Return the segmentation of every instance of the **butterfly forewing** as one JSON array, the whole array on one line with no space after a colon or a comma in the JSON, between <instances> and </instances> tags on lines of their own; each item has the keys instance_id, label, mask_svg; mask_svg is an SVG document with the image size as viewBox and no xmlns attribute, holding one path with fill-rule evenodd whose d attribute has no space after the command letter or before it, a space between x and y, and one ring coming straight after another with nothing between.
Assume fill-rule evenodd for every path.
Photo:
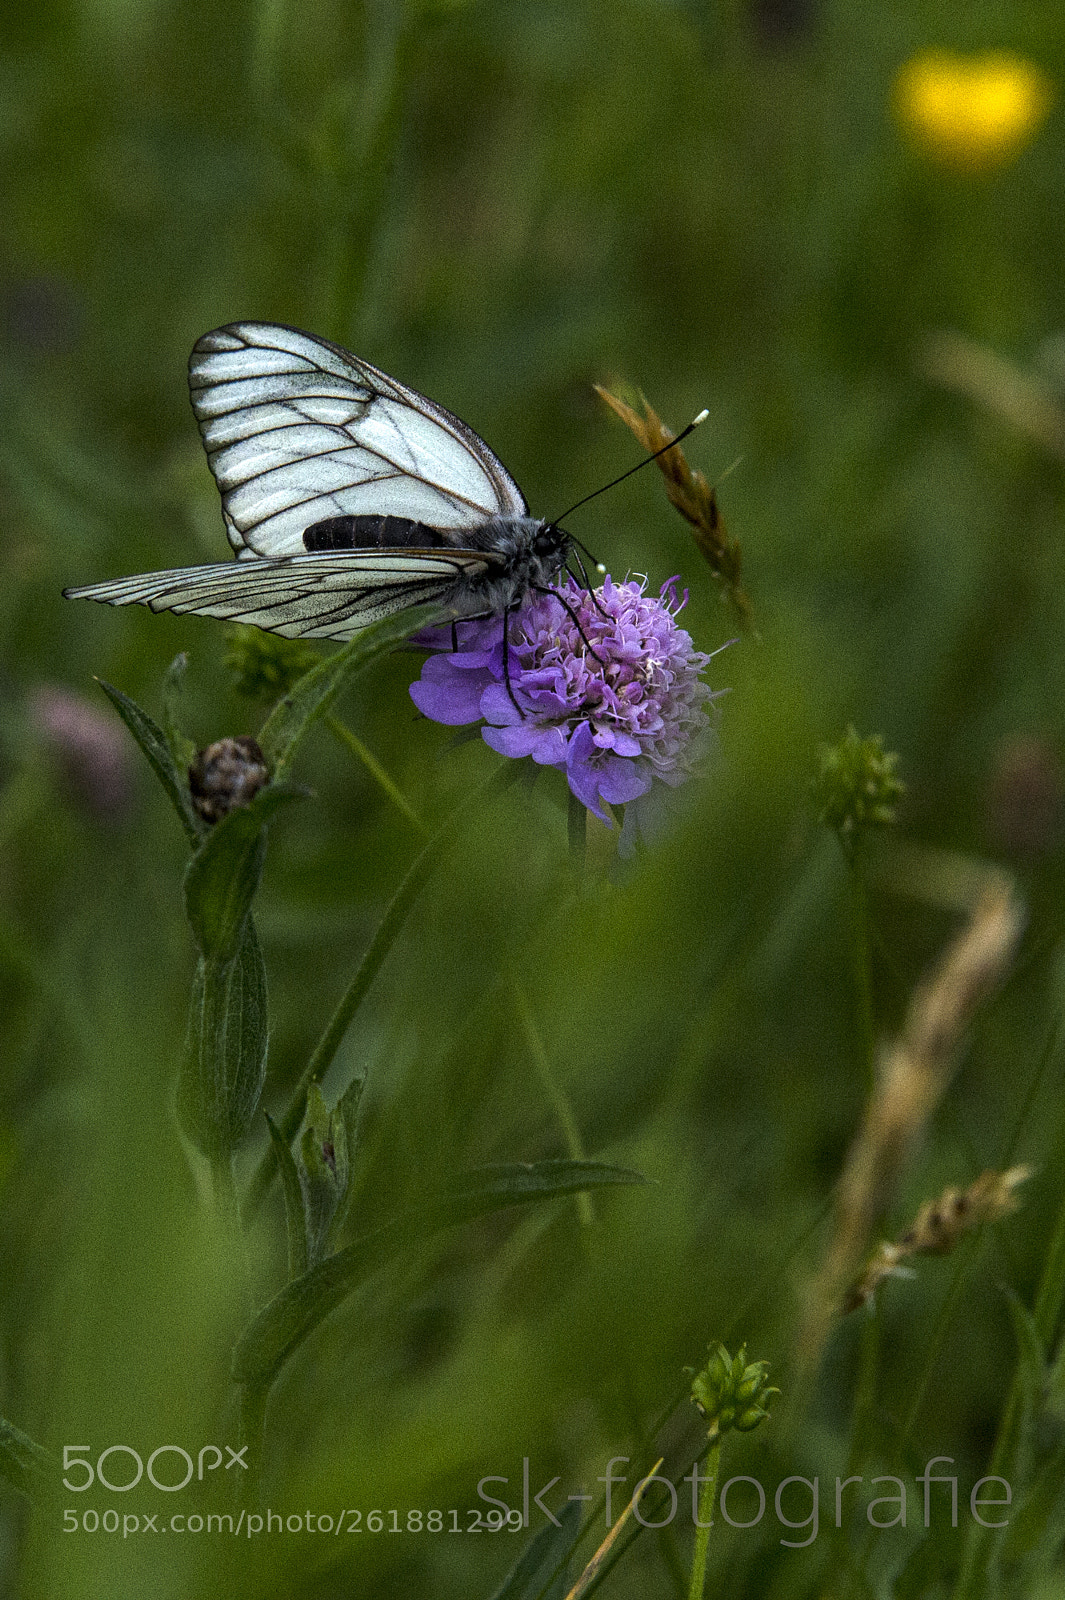
<instances>
[{"instance_id":1,"label":"butterfly forewing","mask_svg":"<svg viewBox=\"0 0 1065 1600\"><path fill-rule=\"evenodd\" d=\"M189 372L192 403L219 488L231 543L272 559L302 553L304 529L317 522L340 515L404 515L439 529L442 544L462 545L462 533L495 516L525 516L528 509L520 490L488 447L459 419L435 403L333 345L286 327L240 322L204 335L193 349Z\"/></svg>"},{"instance_id":2,"label":"butterfly forewing","mask_svg":"<svg viewBox=\"0 0 1065 1600\"><path fill-rule=\"evenodd\" d=\"M567 539L560 529L531 518L523 495L492 451L460 418L333 344L284 326L243 321L207 333L195 345L188 365L192 403L222 499L223 517L236 562L148 574L66 590L70 597L199 614L248 623L289 636L346 639L379 619L411 606L440 603L451 616L477 615L514 608L530 590L552 582L565 558Z\"/></svg>"}]
</instances>

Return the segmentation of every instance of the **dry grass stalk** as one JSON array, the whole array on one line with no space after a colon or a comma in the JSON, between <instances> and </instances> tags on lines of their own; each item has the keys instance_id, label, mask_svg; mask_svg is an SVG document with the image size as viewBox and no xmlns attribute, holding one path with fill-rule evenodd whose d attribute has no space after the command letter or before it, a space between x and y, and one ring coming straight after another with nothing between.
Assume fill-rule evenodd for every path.
<instances>
[{"instance_id":1,"label":"dry grass stalk","mask_svg":"<svg viewBox=\"0 0 1065 1600\"><path fill-rule=\"evenodd\" d=\"M987 348L950 329L927 334L916 354L918 368L931 381L965 396L988 413L1031 439L1058 460L1065 460L1065 413L1054 387L1037 372L1024 369Z\"/></svg>"},{"instance_id":2,"label":"dry grass stalk","mask_svg":"<svg viewBox=\"0 0 1065 1600\"><path fill-rule=\"evenodd\" d=\"M565 1600L579 1600L585 1595L600 1572L606 1559L646 1491L648 1484L658 1472L665 1458L659 1458L648 1475L637 1488L623 1514L619 1517L589 1561L576 1582L566 1595Z\"/></svg>"},{"instance_id":3,"label":"dry grass stalk","mask_svg":"<svg viewBox=\"0 0 1065 1600\"><path fill-rule=\"evenodd\" d=\"M980 1003L995 989L1009 968L1023 925L1023 911L1006 876L995 873L975 905L969 923L914 994L902 1035L887 1048L861 1127L852 1144L836 1194L833 1233L823 1266L811 1288L799 1353L803 1366L811 1372L818 1361L832 1320L848 1286L856 1277L874 1227L891 1197L897 1177L953 1077L957 1048L964 1030Z\"/></svg>"},{"instance_id":4,"label":"dry grass stalk","mask_svg":"<svg viewBox=\"0 0 1065 1600\"><path fill-rule=\"evenodd\" d=\"M728 536L717 505L715 491L702 474L690 467L680 446L657 457L657 465L665 477L667 494L670 501L692 526L696 544L714 573L720 580L741 624L748 629L752 626L751 604L740 584L741 552L739 543ZM650 454L663 449L675 436L641 395L642 415L620 398L596 384L596 391L632 432Z\"/></svg>"},{"instance_id":5,"label":"dry grass stalk","mask_svg":"<svg viewBox=\"0 0 1065 1600\"><path fill-rule=\"evenodd\" d=\"M847 1293L840 1308L844 1315L867 1304L886 1277L899 1274L903 1262L910 1256L922 1254L944 1255L950 1253L965 1235L983 1224L996 1221L1015 1212L1020 1204L1014 1192L1031 1174L1030 1167L1019 1165L1004 1172L986 1171L964 1190L951 1186L935 1199L922 1205L910 1227L895 1241L882 1243L866 1264L860 1276Z\"/></svg>"}]
</instances>

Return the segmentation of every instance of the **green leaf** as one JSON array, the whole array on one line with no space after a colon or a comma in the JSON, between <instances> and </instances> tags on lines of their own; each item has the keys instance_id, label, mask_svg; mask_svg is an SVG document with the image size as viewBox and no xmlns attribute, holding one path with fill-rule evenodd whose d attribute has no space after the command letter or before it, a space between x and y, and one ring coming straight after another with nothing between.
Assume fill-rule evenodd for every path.
<instances>
[{"instance_id":1,"label":"green leaf","mask_svg":"<svg viewBox=\"0 0 1065 1600\"><path fill-rule=\"evenodd\" d=\"M177 765L165 735L148 713L122 692L102 679L98 679L100 686L112 703L138 744L169 797L191 843L197 844L204 833L204 826L193 808L188 790L186 775Z\"/></svg>"},{"instance_id":2,"label":"green leaf","mask_svg":"<svg viewBox=\"0 0 1065 1600\"><path fill-rule=\"evenodd\" d=\"M188 666L188 658L186 652L180 652L171 663L164 677L163 696L163 731L175 762L179 769L187 770L197 756L196 744L182 730L177 719L177 707L184 688L184 682Z\"/></svg>"},{"instance_id":3,"label":"green leaf","mask_svg":"<svg viewBox=\"0 0 1065 1600\"><path fill-rule=\"evenodd\" d=\"M257 1388L270 1384L288 1357L342 1300L376 1270L433 1233L505 1207L565 1196L597 1187L640 1184L647 1181L637 1172L591 1161L556 1160L529 1165L504 1165L482 1168L460 1177L444 1192L427 1198L421 1205L324 1260L279 1292L264 1308L237 1345L232 1366L235 1381Z\"/></svg>"},{"instance_id":4,"label":"green leaf","mask_svg":"<svg viewBox=\"0 0 1065 1600\"><path fill-rule=\"evenodd\" d=\"M305 796L307 791L273 783L260 790L247 806L238 806L214 826L188 864L184 884L187 915L203 956L226 961L234 955L260 879L266 850L265 824L283 804Z\"/></svg>"},{"instance_id":5,"label":"green leaf","mask_svg":"<svg viewBox=\"0 0 1065 1600\"><path fill-rule=\"evenodd\" d=\"M331 1246L341 1232L347 1219L354 1187L351 1178L357 1147L358 1114L366 1081L366 1073L357 1073L348 1084L335 1105L335 1113L343 1133L347 1174L345 1186L330 1228L327 1246Z\"/></svg>"},{"instance_id":6,"label":"green leaf","mask_svg":"<svg viewBox=\"0 0 1065 1600\"><path fill-rule=\"evenodd\" d=\"M1001 1543L999 1554L1002 1565L1008 1569L1024 1562L1028 1569L1023 1587L1014 1587L1013 1593L1032 1592L1032 1569L1055 1562L1060 1549L1061 1539L1059 1510L1065 1478L1065 1438L1033 1474L1012 1506L988 1511L985 1515L997 1519L1008 1518L1008 1527L1000 1533ZM998 1491L996 1486L983 1492L993 1494Z\"/></svg>"},{"instance_id":7,"label":"green leaf","mask_svg":"<svg viewBox=\"0 0 1065 1600\"><path fill-rule=\"evenodd\" d=\"M569 1501L559 1516L560 1527L549 1522L535 1534L516 1563L493 1594L490 1600L540 1600L561 1600L567 1589L567 1566L578 1541L581 1508L578 1502ZM551 1585L545 1590L544 1585L549 1579Z\"/></svg>"},{"instance_id":8,"label":"green leaf","mask_svg":"<svg viewBox=\"0 0 1065 1600\"><path fill-rule=\"evenodd\" d=\"M202 957L194 983L187 1040L177 1093L177 1112L184 1132L202 1153L215 1163L228 1160L243 1138L259 1106L265 1074L268 1037L268 1010L265 966L252 918L246 917L238 952L230 961Z\"/></svg>"},{"instance_id":9,"label":"green leaf","mask_svg":"<svg viewBox=\"0 0 1065 1600\"><path fill-rule=\"evenodd\" d=\"M324 1256L335 1214L347 1190L349 1173L345 1127L335 1108L331 1111L326 1105L319 1086L316 1082L309 1092L305 1127L300 1142L300 1172L307 1223L308 1267ZM327 1159L327 1146L332 1146L332 1159Z\"/></svg>"},{"instance_id":10,"label":"green leaf","mask_svg":"<svg viewBox=\"0 0 1065 1600\"><path fill-rule=\"evenodd\" d=\"M284 1199L289 1250L289 1277L294 1280L307 1270L307 1226L302 1189L296 1164L287 1141L268 1113L266 1119L279 1168Z\"/></svg>"},{"instance_id":11,"label":"green leaf","mask_svg":"<svg viewBox=\"0 0 1065 1600\"><path fill-rule=\"evenodd\" d=\"M306 673L277 704L259 733L259 743L276 778L283 777L294 758L297 747L313 721L327 710L347 679L393 649L412 633L439 620L437 611L419 607L415 612L405 611L384 620L367 629Z\"/></svg>"},{"instance_id":12,"label":"green leaf","mask_svg":"<svg viewBox=\"0 0 1065 1600\"><path fill-rule=\"evenodd\" d=\"M0 1475L7 1479L19 1492L34 1500L45 1498L49 1490L51 1476L58 1465L48 1451L4 1418L0 1418Z\"/></svg>"},{"instance_id":13,"label":"green leaf","mask_svg":"<svg viewBox=\"0 0 1065 1600\"><path fill-rule=\"evenodd\" d=\"M1046 1360L1041 1339L1033 1316L1014 1292L1007 1288L1005 1292L1008 1306L1018 1347L1019 1369L1026 1404L1035 1405L1042 1394L1046 1378Z\"/></svg>"}]
</instances>

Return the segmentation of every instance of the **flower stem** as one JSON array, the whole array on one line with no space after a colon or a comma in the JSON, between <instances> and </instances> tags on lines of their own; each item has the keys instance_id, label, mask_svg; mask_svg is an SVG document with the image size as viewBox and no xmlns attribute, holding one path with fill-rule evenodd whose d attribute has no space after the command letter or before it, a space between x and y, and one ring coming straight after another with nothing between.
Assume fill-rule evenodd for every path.
<instances>
[{"instance_id":1,"label":"flower stem","mask_svg":"<svg viewBox=\"0 0 1065 1600\"><path fill-rule=\"evenodd\" d=\"M851 948L856 991L860 1048L867 1084L872 1088L875 1083L876 1060L870 949L870 929L867 891L861 861L850 855L848 861L851 907Z\"/></svg>"},{"instance_id":2,"label":"flower stem","mask_svg":"<svg viewBox=\"0 0 1065 1600\"><path fill-rule=\"evenodd\" d=\"M284 17L285 5L284 0L259 0L254 26L254 36L251 53L249 74L254 95L264 104L268 103L274 91L277 58Z\"/></svg>"},{"instance_id":3,"label":"flower stem","mask_svg":"<svg viewBox=\"0 0 1065 1600\"><path fill-rule=\"evenodd\" d=\"M332 733L366 768L384 792L419 833L425 837L428 830L375 755L353 731L335 714L329 712L324 720Z\"/></svg>"},{"instance_id":4,"label":"flower stem","mask_svg":"<svg viewBox=\"0 0 1065 1600\"><path fill-rule=\"evenodd\" d=\"M231 1156L212 1163L211 1176L216 1213L220 1223L226 1249L236 1266L241 1311L245 1321L253 1314L254 1308L250 1269L232 1160Z\"/></svg>"},{"instance_id":5,"label":"flower stem","mask_svg":"<svg viewBox=\"0 0 1065 1600\"><path fill-rule=\"evenodd\" d=\"M720 1438L714 1437L706 1458L706 1475L700 1478L701 1485L691 1577L687 1600L703 1600L709 1537L712 1525L720 1461Z\"/></svg>"}]
</instances>

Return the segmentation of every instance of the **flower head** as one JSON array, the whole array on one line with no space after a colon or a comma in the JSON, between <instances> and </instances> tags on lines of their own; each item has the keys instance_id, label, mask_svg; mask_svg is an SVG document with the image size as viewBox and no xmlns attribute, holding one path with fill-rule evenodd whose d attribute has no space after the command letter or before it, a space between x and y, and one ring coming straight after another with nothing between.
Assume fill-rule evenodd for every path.
<instances>
[{"instance_id":1,"label":"flower head","mask_svg":"<svg viewBox=\"0 0 1065 1600\"><path fill-rule=\"evenodd\" d=\"M419 710L434 720L453 725L485 721L481 737L499 753L563 769L572 792L594 815L609 823L602 804L625 804L646 797L656 779L673 788L685 780L711 721L704 707L712 695L700 676L710 657L693 649L690 637L675 621L682 606L671 579L656 597L645 593L647 581L614 584L608 576L593 596L571 578L558 591L531 597L512 618L505 646L501 617L458 623L458 651L452 651L451 628L428 630L417 641L439 653L430 656L410 693Z\"/></svg>"},{"instance_id":2,"label":"flower head","mask_svg":"<svg viewBox=\"0 0 1065 1600\"><path fill-rule=\"evenodd\" d=\"M1004 50L966 57L930 49L915 56L902 67L895 81L894 101L897 118L916 143L944 164L971 171L989 169L1013 159L1035 135L1048 112L1053 96L1049 79L1036 64Z\"/></svg>"}]
</instances>

